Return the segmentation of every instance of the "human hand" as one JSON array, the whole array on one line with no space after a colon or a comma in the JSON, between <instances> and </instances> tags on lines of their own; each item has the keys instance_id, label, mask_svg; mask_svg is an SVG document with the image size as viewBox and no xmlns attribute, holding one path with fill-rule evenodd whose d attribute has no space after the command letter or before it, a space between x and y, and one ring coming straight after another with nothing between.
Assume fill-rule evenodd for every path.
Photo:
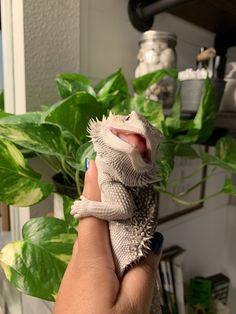
<instances>
[{"instance_id":1,"label":"human hand","mask_svg":"<svg viewBox=\"0 0 236 314\"><path fill-rule=\"evenodd\" d=\"M63 278L54 309L54 314L108 314L112 313L123 314L148 314L150 310L157 266L160 260L160 253L155 255L152 251L146 258L142 260L125 274L121 281L117 278L111 248L109 236L109 231L107 222L93 217L80 218L79 229L79 235L75 244L71 260ZM83 195L88 199L99 201L101 200L100 192L97 181L97 170L94 162L90 160L90 165L89 169L86 173ZM161 250L162 236L157 236L155 241L152 246L156 252Z\"/></svg>"}]
</instances>

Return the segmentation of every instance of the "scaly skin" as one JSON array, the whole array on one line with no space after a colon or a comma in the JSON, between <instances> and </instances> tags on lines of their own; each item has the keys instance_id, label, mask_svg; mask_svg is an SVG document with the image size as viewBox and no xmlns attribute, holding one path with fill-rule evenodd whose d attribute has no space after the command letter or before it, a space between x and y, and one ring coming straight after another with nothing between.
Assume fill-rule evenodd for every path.
<instances>
[{"instance_id":1,"label":"scaly skin","mask_svg":"<svg viewBox=\"0 0 236 314\"><path fill-rule=\"evenodd\" d=\"M150 245L150 240L157 226L157 204L156 193L151 185L143 187L127 187L127 191L134 202L134 208L132 217L128 219L112 221L109 223L110 235L114 258L115 259L116 271L120 277L122 276L125 270L133 264L137 262L140 258L148 253ZM148 203L148 207L143 205Z\"/></svg>"},{"instance_id":2,"label":"scaly skin","mask_svg":"<svg viewBox=\"0 0 236 314\"><path fill-rule=\"evenodd\" d=\"M108 118L101 121L91 121L89 130L95 151L97 152L96 163L98 171L98 181L101 191L101 202L96 202L85 199L82 195L81 200L75 200L71 213L77 218L92 216L109 221L110 236L116 268L117 275L121 278L127 268L131 266L148 253L150 241L157 226L157 217L158 213L157 204L157 196L152 184L158 180L156 166L156 162L158 147L162 137L160 132L151 125L139 114L133 111L130 115L126 116L112 115L111 113Z\"/></svg>"}]
</instances>

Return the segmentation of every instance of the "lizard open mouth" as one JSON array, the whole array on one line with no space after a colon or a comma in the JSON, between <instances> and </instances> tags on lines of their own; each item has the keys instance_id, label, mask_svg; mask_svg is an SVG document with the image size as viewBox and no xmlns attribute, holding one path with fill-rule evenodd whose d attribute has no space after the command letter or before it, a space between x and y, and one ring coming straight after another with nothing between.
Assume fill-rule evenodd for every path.
<instances>
[{"instance_id":1,"label":"lizard open mouth","mask_svg":"<svg viewBox=\"0 0 236 314\"><path fill-rule=\"evenodd\" d=\"M146 163L150 163L151 161L151 157L150 150L148 147L147 141L145 137L138 133L130 132L132 131L121 130L113 128L111 128L111 132L123 141L129 144L135 148L137 150L138 150L141 156Z\"/></svg>"}]
</instances>

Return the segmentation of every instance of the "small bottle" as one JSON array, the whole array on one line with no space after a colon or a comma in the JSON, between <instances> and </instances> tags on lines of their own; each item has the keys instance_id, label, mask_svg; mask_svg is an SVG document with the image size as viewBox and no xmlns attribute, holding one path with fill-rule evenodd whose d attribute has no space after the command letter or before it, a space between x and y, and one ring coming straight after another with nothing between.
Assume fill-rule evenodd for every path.
<instances>
[{"instance_id":1,"label":"small bottle","mask_svg":"<svg viewBox=\"0 0 236 314\"><path fill-rule=\"evenodd\" d=\"M135 77L139 77L148 73L159 70L169 68L176 68L177 59L175 50L177 39L176 35L173 33L162 31L149 30L143 33L141 39L139 43L140 48L137 56L138 62L137 67L135 71ZM167 76L162 80L157 83L152 85L147 91L147 95L150 99L161 102L165 108L170 108L174 101L176 90L176 82L172 77Z\"/></svg>"}]
</instances>

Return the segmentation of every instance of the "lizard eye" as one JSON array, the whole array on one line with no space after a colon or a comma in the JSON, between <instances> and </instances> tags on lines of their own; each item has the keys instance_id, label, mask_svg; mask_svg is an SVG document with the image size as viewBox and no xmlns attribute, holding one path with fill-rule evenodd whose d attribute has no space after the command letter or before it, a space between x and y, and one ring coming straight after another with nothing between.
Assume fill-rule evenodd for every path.
<instances>
[{"instance_id":1,"label":"lizard eye","mask_svg":"<svg viewBox=\"0 0 236 314\"><path fill-rule=\"evenodd\" d=\"M128 121L130 119L130 115L128 115L125 119L125 121Z\"/></svg>"}]
</instances>

